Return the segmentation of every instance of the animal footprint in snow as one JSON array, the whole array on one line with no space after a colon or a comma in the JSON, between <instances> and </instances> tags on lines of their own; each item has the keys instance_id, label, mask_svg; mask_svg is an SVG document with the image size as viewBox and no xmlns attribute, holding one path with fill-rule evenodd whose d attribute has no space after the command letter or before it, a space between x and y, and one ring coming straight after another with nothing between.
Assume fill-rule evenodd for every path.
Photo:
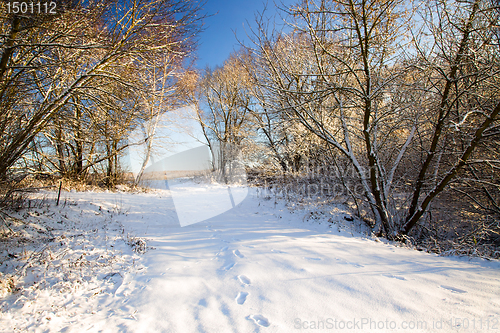
<instances>
[{"instance_id":1,"label":"animal footprint in snow","mask_svg":"<svg viewBox=\"0 0 500 333\"><path fill-rule=\"evenodd\" d=\"M231 263L223 267L223 270L227 271L231 269L235 264L236 263Z\"/></svg>"},{"instance_id":2,"label":"animal footprint in snow","mask_svg":"<svg viewBox=\"0 0 500 333\"><path fill-rule=\"evenodd\" d=\"M452 291L452 292L461 293L466 293L468 292L454 287L443 285L442 285L439 287Z\"/></svg>"},{"instance_id":3,"label":"animal footprint in snow","mask_svg":"<svg viewBox=\"0 0 500 333\"><path fill-rule=\"evenodd\" d=\"M240 252L239 250L234 250L233 252L235 256L240 257L238 258L242 258L244 257Z\"/></svg>"},{"instance_id":4,"label":"animal footprint in snow","mask_svg":"<svg viewBox=\"0 0 500 333\"><path fill-rule=\"evenodd\" d=\"M357 268L360 268L365 267L363 265L352 262L348 262L342 259L336 258L334 259L338 261L342 264L345 264L353 266Z\"/></svg>"},{"instance_id":5,"label":"animal footprint in snow","mask_svg":"<svg viewBox=\"0 0 500 333\"><path fill-rule=\"evenodd\" d=\"M313 260L318 261L323 259L316 257L305 257L303 258L309 260Z\"/></svg>"},{"instance_id":6,"label":"animal footprint in snow","mask_svg":"<svg viewBox=\"0 0 500 333\"><path fill-rule=\"evenodd\" d=\"M385 277L393 278L401 280L405 280L407 279L401 276L398 276L390 274L388 274L384 276L387 276Z\"/></svg>"},{"instance_id":7,"label":"animal footprint in snow","mask_svg":"<svg viewBox=\"0 0 500 333\"><path fill-rule=\"evenodd\" d=\"M249 278L243 275L239 275L238 278L240 282L246 285L250 285L251 282Z\"/></svg>"},{"instance_id":8,"label":"animal footprint in snow","mask_svg":"<svg viewBox=\"0 0 500 333\"><path fill-rule=\"evenodd\" d=\"M266 318L261 315L250 315L249 318L253 320L257 325L265 327L268 327L270 324L267 318Z\"/></svg>"},{"instance_id":9,"label":"animal footprint in snow","mask_svg":"<svg viewBox=\"0 0 500 333\"><path fill-rule=\"evenodd\" d=\"M237 303L238 304L243 305L246 300L247 297L249 293L245 292L239 292L236 298L235 299Z\"/></svg>"},{"instance_id":10,"label":"animal footprint in snow","mask_svg":"<svg viewBox=\"0 0 500 333\"><path fill-rule=\"evenodd\" d=\"M225 246L221 248L216 254L216 256L220 255L221 253L226 251L228 250L228 246Z\"/></svg>"}]
</instances>

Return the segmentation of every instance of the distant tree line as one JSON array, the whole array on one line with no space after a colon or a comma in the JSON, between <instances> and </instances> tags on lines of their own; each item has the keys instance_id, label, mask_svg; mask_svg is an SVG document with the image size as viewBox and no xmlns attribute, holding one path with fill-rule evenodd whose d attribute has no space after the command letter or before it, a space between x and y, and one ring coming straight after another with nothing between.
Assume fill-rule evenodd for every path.
<instances>
[{"instance_id":1,"label":"distant tree line","mask_svg":"<svg viewBox=\"0 0 500 333\"><path fill-rule=\"evenodd\" d=\"M11 13L3 3L0 19L0 180L8 182L20 175L56 175L83 180L95 174L103 184L112 186L121 173L119 157L128 144L127 135L131 129L151 120L181 103L176 92L185 74L191 66L190 60L194 52L203 17L199 2L182 0L75 0L71 1L56 1L56 14Z\"/></svg>"}]
</instances>

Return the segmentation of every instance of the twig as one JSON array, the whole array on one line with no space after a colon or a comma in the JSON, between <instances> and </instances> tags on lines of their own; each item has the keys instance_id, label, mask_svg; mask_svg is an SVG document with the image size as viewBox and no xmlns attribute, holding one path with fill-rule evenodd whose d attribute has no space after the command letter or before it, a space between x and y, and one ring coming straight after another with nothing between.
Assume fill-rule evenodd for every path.
<instances>
[{"instance_id":1,"label":"twig","mask_svg":"<svg viewBox=\"0 0 500 333\"><path fill-rule=\"evenodd\" d=\"M12 234L14 234L14 231L11 229L6 220L3 216L0 215L0 217L3 221L5 225Z\"/></svg>"},{"instance_id":2,"label":"twig","mask_svg":"<svg viewBox=\"0 0 500 333\"><path fill-rule=\"evenodd\" d=\"M15 217L11 216L4 211L2 210L0 210L0 213L11 219L21 223L23 224L27 224L28 223L24 221ZM2 218L4 218L3 216Z\"/></svg>"},{"instance_id":3,"label":"twig","mask_svg":"<svg viewBox=\"0 0 500 333\"><path fill-rule=\"evenodd\" d=\"M62 181L60 181L59 187L57 200L56 205L57 207L59 204L61 191L62 185Z\"/></svg>"}]
</instances>

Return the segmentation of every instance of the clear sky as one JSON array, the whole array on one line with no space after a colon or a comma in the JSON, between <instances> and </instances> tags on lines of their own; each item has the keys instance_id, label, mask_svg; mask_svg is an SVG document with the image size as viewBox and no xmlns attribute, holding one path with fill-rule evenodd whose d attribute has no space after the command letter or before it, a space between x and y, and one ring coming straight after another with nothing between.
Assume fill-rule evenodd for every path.
<instances>
[{"instance_id":1,"label":"clear sky","mask_svg":"<svg viewBox=\"0 0 500 333\"><path fill-rule=\"evenodd\" d=\"M250 34L249 23L253 28L255 25L255 14L262 11L265 8L266 0L207 0L205 7L204 5L205 12L211 16L205 19L205 30L200 36L200 44L198 50L198 56L197 67L203 69L208 65L211 67L222 65L224 61L233 50L238 50L240 47L236 37L246 43L248 42L247 33ZM277 11L273 0L268 1L266 13L266 18L274 15ZM296 2L291 0L283 0L284 3L292 4ZM278 0L277 3L282 3Z\"/></svg>"}]
</instances>

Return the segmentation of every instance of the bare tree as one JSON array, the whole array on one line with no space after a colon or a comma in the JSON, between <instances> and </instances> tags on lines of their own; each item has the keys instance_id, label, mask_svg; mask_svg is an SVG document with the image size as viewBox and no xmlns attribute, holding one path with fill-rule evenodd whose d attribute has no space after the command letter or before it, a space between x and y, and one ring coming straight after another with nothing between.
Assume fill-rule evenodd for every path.
<instances>
[{"instance_id":1,"label":"bare tree","mask_svg":"<svg viewBox=\"0 0 500 333\"><path fill-rule=\"evenodd\" d=\"M0 71L2 78L0 93L0 102L6 111L0 117L0 175L5 178L9 169L16 163L33 141L52 121L55 129L59 128L57 117L65 113L65 120L70 114L77 130L85 112L92 123L96 123L97 110L111 110L110 104L118 105L116 91L135 92L144 89L136 74L140 69L139 63L146 59L153 59L162 53L171 54L181 50L191 50L195 44L195 36L200 27L202 15L197 15L200 9L199 3L181 0L135 0L124 3L116 1L97 0L76 2L54 17L32 19L19 16L2 18L5 33ZM76 168L80 174L95 164L109 159L102 157L92 158L90 152L84 158L82 133L76 133L72 138L64 138L56 133L57 141L66 145L70 139L75 143ZM64 161L62 145L58 146L59 161ZM134 97L129 94L130 104L134 104ZM59 162L60 170L68 167ZM91 151L95 143L90 143ZM84 159L89 163L83 166Z\"/></svg>"},{"instance_id":2,"label":"bare tree","mask_svg":"<svg viewBox=\"0 0 500 333\"><path fill-rule=\"evenodd\" d=\"M434 75L428 77L429 88L426 92L435 96L432 108L434 119L431 134L427 139L426 155L414 184L412 199L403 228L403 233L408 233L422 216L432 201L458 174L466 165L476 149L484 142L484 134L498 135L495 130L498 126L500 103L498 99L498 80L499 76L498 41L494 40L494 32L498 22L498 13L493 2L477 0L466 4L433 3L424 14L427 30L431 32L434 42L433 49L427 50L421 45L416 45L419 52L419 62L432 70ZM440 149L447 148L447 164L443 165ZM434 169L436 176L429 185L429 175ZM458 136L461 142L454 142Z\"/></svg>"},{"instance_id":3,"label":"bare tree","mask_svg":"<svg viewBox=\"0 0 500 333\"><path fill-rule=\"evenodd\" d=\"M467 3L432 2L428 5L421 4L421 21L413 21L407 5L401 1L347 1L303 1L289 10L292 32L269 35L264 22L259 21L256 35L257 53L267 75L262 75L259 84L276 98L273 105L300 123L347 159L356 171L363 190L362 197L373 214L375 231L381 228L388 238L397 238L410 232L425 213L436 196L443 191L465 166L472 155L484 140L484 134L497 135L499 106L497 97L498 77L498 51L495 47L495 37L498 15L493 3L486 1ZM419 31L409 31L413 25Z\"/></svg>"},{"instance_id":4,"label":"bare tree","mask_svg":"<svg viewBox=\"0 0 500 333\"><path fill-rule=\"evenodd\" d=\"M214 165L214 169L220 170L224 180L226 168L230 166L232 161L246 139L251 136L250 129L250 113L252 101L250 88L251 80L241 62L240 56L246 56L242 54L234 54L227 59L223 66L214 70L207 69L200 84L202 100L206 108L198 108L197 112L199 121L213 157L213 162L219 165Z\"/></svg>"},{"instance_id":5,"label":"bare tree","mask_svg":"<svg viewBox=\"0 0 500 333\"><path fill-rule=\"evenodd\" d=\"M186 58L190 53L190 49L183 49L179 48L176 52L164 53L158 58L144 64L142 75L144 76L143 80L147 85L148 89L141 94L142 120L140 126L144 135L146 145L144 155L143 163L135 179L135 184L139 183L153 151L153 145L158 126L163 115L177 107L179 107L186 101L183 97L184 92L180 91L184 86L178 82L184 78L186 69L183 66Z\"/></svg>"},{"instance_id":6,"label":"bare tree","mask_svg":"<svg viewBox=\"0 0 500 333\"><path fill-rule=\"evenodd\" d=\"M11 108L1 119L4 126L1 138L3 159L3 176L24 157L25 167L35 166L40 173L55 170L61 175L83 177L89 169L100 170L99 164L106 163L106 179L111 180L115 177L118 165L118 156L127 145L124 141L127 132L143 115L137 106L137 95L145 90L142 81L137 79L142 69L138 64L157 58L161 54L188 54L193 50L201 16L193 15L200 10L197 3L178 1L134 1L127 6L114 1L98 1L94 2L74 2L73 6L50 20L42 18L34 21L23 18L14 18L13 22L22 26L16 34L18 44L7 41L10 60L6 64L3 72L13 76L4 76L4 96L23 96L22 100L3 98L0 102ZM21 63L27 59L21 55L31 51L33 55L28 66ZM108 15L113 11L118 12L118 16ZM29 154L24 154L29 147L33 148ZM47 27L53 35L46 34ZM86 9L96 6L91 12ZM26 113L31 108L35 113ZM133 17L132 24L126 22ZM39 32L39 39L33 38ZM79 16L81 20L72 21Z\"/></svg>"}]
</instances>

